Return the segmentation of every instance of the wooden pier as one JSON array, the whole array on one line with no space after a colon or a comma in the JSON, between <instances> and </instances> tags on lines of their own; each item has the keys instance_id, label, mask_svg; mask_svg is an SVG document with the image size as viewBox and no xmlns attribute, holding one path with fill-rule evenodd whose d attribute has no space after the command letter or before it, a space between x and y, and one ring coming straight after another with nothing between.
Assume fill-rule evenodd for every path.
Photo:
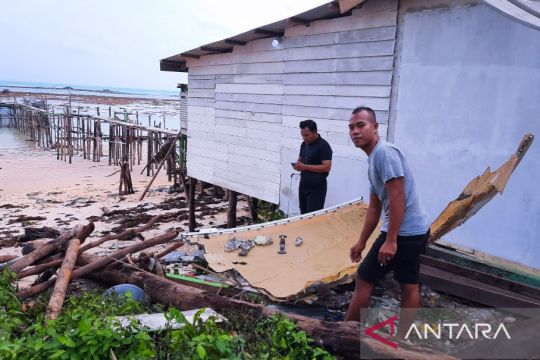
<instances>
[{"instance_id":1,"label":"wooden pier","mask_svg":"<svg viewBox=\"0 0 540 360\"><path fill-rule=\"evenodd\" d=\"M47 106L39 107L18 103L15 99L7 102L3 98L0 102L0 109L6 109L0 119L0 126L4 125L16 129L23 134L26 140L32 141L39 147L56 150L57 159L71 164L74 156L97 162L107 161L109 165L117 165L128 166L130 171L134 166L144 164L148 176L153 176L160 166L161 162L165 162L169 180L174 179L177 184L179 177L183 177L185 167L186 133L151 125L151 117L148 118L148 125L140 124L138 113L112 111L111 107L107 108L109 117L101 116L100 108L96 109L97 115L82 114L78 108L74 110L69 106ZM168 151L173 145L176 151Z\"/></svg>"}]
</instances>

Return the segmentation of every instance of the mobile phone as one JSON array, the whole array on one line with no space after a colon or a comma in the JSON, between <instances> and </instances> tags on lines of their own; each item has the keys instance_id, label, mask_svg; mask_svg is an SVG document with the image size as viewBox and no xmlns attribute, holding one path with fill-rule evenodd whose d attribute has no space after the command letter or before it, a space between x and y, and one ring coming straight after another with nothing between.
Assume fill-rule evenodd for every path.
<instances>
[{"instance_id":1,"label":"mobile phone","mask_svg":"<svg viewBox=\"0 0 540 360\"><path fill-rule=\"evenodd\" d=\"M291 162L291 166L294 167L296 163L295 162Z\"/></svg>"}]
</instances>

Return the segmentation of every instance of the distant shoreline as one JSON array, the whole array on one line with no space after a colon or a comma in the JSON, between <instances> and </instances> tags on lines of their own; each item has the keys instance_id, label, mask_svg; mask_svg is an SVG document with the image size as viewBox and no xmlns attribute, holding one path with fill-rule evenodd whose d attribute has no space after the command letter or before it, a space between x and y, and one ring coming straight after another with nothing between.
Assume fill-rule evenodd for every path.
<instances>
[{"instance_id":1,"label":"distant shoreline","mask_svg":"<svg viewBox=\"0 0 540 360\"><path fill-rule=\"evenodd\" d=\"M63 94L67 95L72 94L87 95L110 96L119 97L117 96L154 99L179 99L180 93L173 90L158 90L138 88L126 88L110 86L79 85L56 83L48 83L17 81L0 80L0 92L3 90L9 90L13 92L46 93Z\"/></svg>"},{"instance_id":2,"label":"distant shoreline","mask_svg":"<svg viewBox=\"0 0 540 360\"><path fill-rule=\"evenodd\" d=\"M50 87L40 86L18 85L0 85L0 87L7 89L12 88L36 89L45 90L63 90L67 91L72 90L72 91L91 92L102 93L113 94L138 95L137 94L126 92L115 91L107 89L96 90L80 88L66 87Z\"/></svg>"}]
</instances>

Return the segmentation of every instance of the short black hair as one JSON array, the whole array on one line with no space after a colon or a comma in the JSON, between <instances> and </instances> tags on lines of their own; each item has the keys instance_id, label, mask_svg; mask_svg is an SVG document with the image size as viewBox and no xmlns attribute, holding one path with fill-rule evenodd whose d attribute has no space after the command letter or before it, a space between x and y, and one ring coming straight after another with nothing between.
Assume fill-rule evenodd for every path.
<instances>
[{"instance_id":1,"label":"short black hair","mask_svg":"<svg viewBox=\"0 0 540 360\"><path fill-rule=\"evenodd\" d=\"M310 119L302 121L300 121L299 125L300 129L308 128L311 132L317 132L317 126L316 122Z\"/></svg>"},{"instance_id":2,"label":"short black hair","mask_svg":"<svg viewBox=\"0 0 540 360\"><path fill-rule=\"evenodd\" d=\"M358 106L360 107L357 107L352 111L352 115L356 114L362 111L365 111L369 113L372 119L375 123L377 122L376 117L375 111L372 108L364 106Z\"/></svg>"}]
</instances>

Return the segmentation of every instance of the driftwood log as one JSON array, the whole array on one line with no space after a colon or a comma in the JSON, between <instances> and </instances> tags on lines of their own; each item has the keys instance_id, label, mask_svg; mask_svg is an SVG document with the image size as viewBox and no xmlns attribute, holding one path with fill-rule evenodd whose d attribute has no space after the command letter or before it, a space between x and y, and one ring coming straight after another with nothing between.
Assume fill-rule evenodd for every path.
<instances>
[{"instance_id":1,"label":"driftwood log","mask_svg":"<svg viewBox=\"0 0 540 360\"><path fill-rule=\"evenodd\" d=\"M99 246L107 241L119 239L119 240L145 231L165 217L162 215L157 215L151 219L144 225L140 227L128 229L118 234L107 235L93 242L84 244L79 250L79 254L80 254L87 250ZM16 278L20 279L33 275L37 275L48 269L53 269L57 268L62 264L63 256L59 254L57 255L42 259L37 262L35 266L27 268L19 273ZM183 243L176 244L179 248ZM160 256L167 255L164 254Z\"/></svg>"},{"instance_id":2,"label":"driftwood log","mask_svg":"<svg viewBox=\"0 0 540 360\"><path fill-rule=\"evenodd\" d=\"M51 319L56 319L62 308L66 293L73 269L77 260L78 252L81 242L78 238L76 238L69 241L69 244L62 264L58 272L53 292L48 304L46 314L46 318Z\"/></svg>"},{"instance_id":3,"label":"driftwood log","mask_svg":"<svg viewBox=\"0 0 540 360\"><path fill-rule=\"evenodd\" d=\"M9 266L10 270L18 274L20 272L25 268L33 264L37 261L64 248L68 241L76 237L82 241L94 230L94 223L90 223L84 226L78 226L64 233L58 238L49 242L48 242L29 254L24 256Z\"/></svg>"},{"instance_id":4,"label":"driftwood log","mask_svg":"<svg viewBox=\"0 0 540 360\"><path fill-rule=\"evenodd\" d=\"M167 242L173 239L178 235L178 231L172 231L156 237L133 245L115 252L110 255L101 257L97 260L73 271L72 275L72 279L74 279L102 268L109 264L121 259L127 255L143 250L147 248ZM31 296L37 295L46 290L54 284L55 280L51 279L38 285L21 290L17 294L18 299L25 299Z\"/></svg>"},{"instance_id":5,"label":"driftwood log","mask_svg":"<svg viewBox=\"0 0 540 360\"><path fill-rule=\"evenodd\" d=\"M3 263L16 259L19 256L13 255L0 255L0 264Z\"/></svg>"},{"instance_id":6,"label":"driftwood log","mask_svg":"<svg viewBox=\"0 0 540 360\"><path fill-rule=\"evenodd\" d=\"M85 244L80 248L80 252L83 252L87 250L98 246L104 243L104 242L117 239L120 240L144 231L150 228L154 225L165 217L162 215L157 215L149 220L146 224L140 227L128 229L118 234L113 234L107 235L93 242Z\"/></svg>"},{"instance_id":7,"label":"driftwood log","mask_svg":"<svg viewBox=\"0 0 540 360\"><path fill-rule=\"evenodd\" d=\"M139 271L106 269L101 271L92 273L89 277L100 282L112 285L124 283L131 283L143 288L153 301L174 306L182 310L189 310L202 307L209 307L224 314L231 312L239 313L256 317L268 317L279 312L262 305L228 298L200 289L180 284L146 272ZM410 349L395 349L371 339L361 339L359 322L328 322L294 314L284 314L295 321L299 329L306 331L315 341L317 345L325 348L333 354L341 356L346 359L360 359L360 349L362 345L362 353L368 352L380 357L389 358L423 359L430 360L434 358L450 360L455 358L438 354L421 353Z\"/></svg>"}]
</instances>

